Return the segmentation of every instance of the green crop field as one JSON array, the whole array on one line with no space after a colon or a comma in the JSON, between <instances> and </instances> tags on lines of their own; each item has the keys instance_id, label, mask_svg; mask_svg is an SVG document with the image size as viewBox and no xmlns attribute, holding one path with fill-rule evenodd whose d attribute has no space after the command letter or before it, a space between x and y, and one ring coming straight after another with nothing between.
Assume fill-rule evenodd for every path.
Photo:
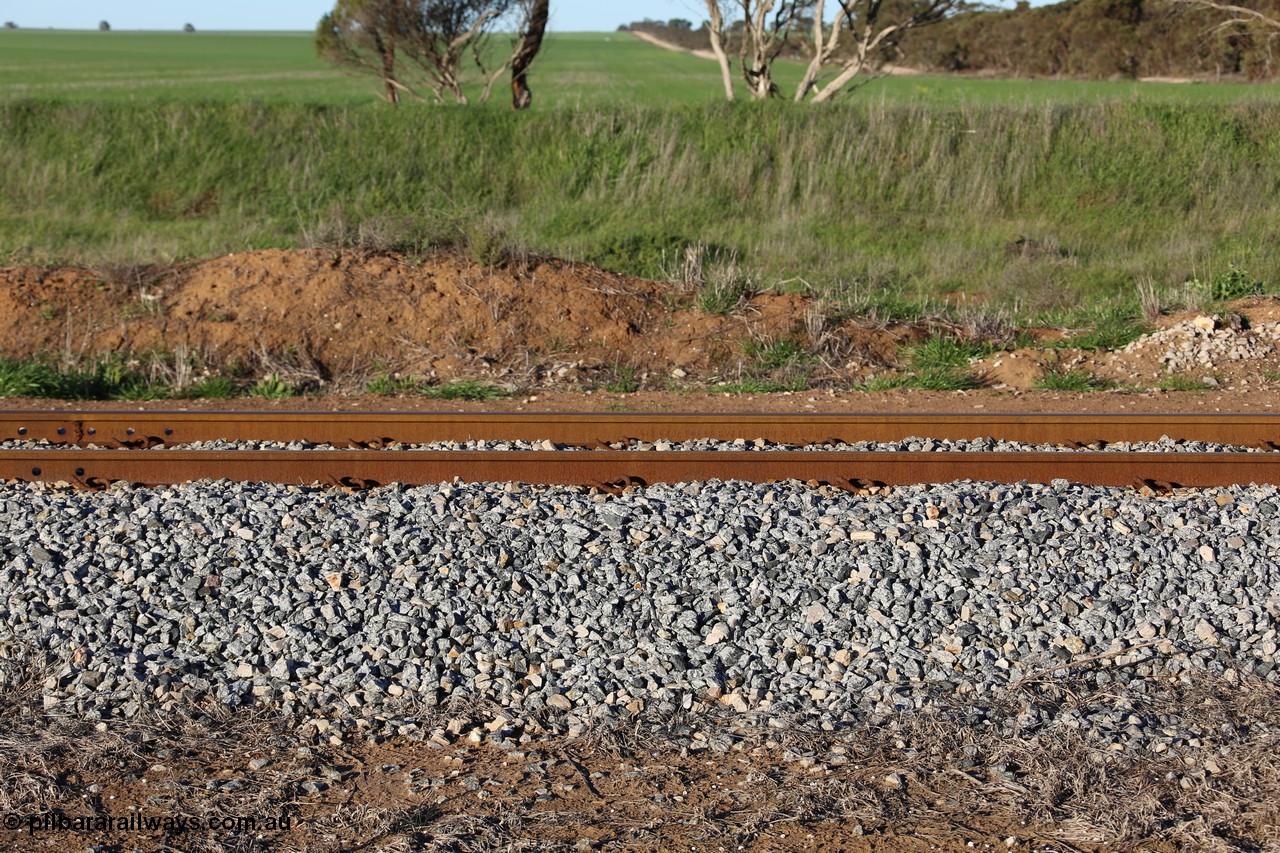
<instances>
[{"instance_id":1,"label":"green crop field","mask_svg":"<svg viewBox=\"0 0 1280 853\"><path fill-rule=\"evenodd\" d=\"M33 98L95 103L146 100L243 102L247 100L353 106L376 101L381 93L377 82L332 68L314 55L310 33L112 32L16 30L0 32L0 99ZM653 47L626 33L559 33L549 35L533 79L539 108L716 102L722 97L717 66L712 61ZM1067 102L1114 100L1227 103L1243 100L1275 99L1280 93L1280 84L1176 84L1127 81L1087 82L1040 80L1012 81L921 76L883 78L870 83L849 99L932 104ZM801 75L795 63L781 63L777 76L785 92ZM498 34L491 44L491 54L503 49L507 38ZM500 93L494 105L506 106Z\"/></svg>"},{"instance_id":2,"label":"green crop field","mask_svg":"<svg viewBox=\"0 0 1280 853\"><path fill-rule=\"evenodd\" d=\"M262 248L363 243L420 252L441 244L508 247L594 262L622 272L658 277L688 245L700 245L749 274L754 285L811 288L845 301L896 311L957 290L1025 318L1062 316L1080 306L1133 306L1138 287L1174 295L1221 279L1280 285L1280 89L1275 85L1096 83L907 77L877 79L836 105L724 104L714 63L649 46L626 33L555 35L535 70L535 108L513 114L500 93L487 108L379 104L377 83L331 70L313 56L307 34L0 32L0 262L143 262Z\"/></svg>"}]
</instances>

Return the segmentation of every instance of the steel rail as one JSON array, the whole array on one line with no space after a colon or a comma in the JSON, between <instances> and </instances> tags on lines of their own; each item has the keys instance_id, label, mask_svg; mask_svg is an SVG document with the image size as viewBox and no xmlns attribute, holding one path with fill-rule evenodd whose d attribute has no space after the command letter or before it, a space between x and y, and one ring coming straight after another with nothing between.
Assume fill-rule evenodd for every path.
<instances>
[{"instance_id":1,"label":"steel rail","mask_svg":"<svg viewBox=\"0 0 1280 853\"><path fill-rule=\"evenodd\" d=\"M777 481L793 479L826 483L847 488L963 480L1046 483L1058 479L1094 485L1146 485L1156 489L1221 486L1246 483L1280 484L1280 453L983 452L711 451L419 451L407 450L314 451L228 451L55 449L0 452L0 478L7 480L65 482L87 488L105 488L113 481L158 485L210 479L367 487L390 483L425 484L462 479L466 481L588 485L617 489L633 484L718 480Z\"/></svg>"},{"instance_id":2,"label":"steel rail","mask_svg":"<svg viewBox=\"0 0 1280 853\"><path fill-rule=\"evenodd\" d=\"M562 444L594 447L621 440L758 439L790 444L897 440L913 436L950 440L984 438L1074 446L1171 438L1277 449L1280 445L1280 415L1260 414L858 414L496 413L413 413L121 411L0 411L0 439L28 439L78 445L137 448L215 440L298 440L355 448L381 448L393 443L416 444L443 441L492 440L550 440Z\"/></svg>"}]
</instances>

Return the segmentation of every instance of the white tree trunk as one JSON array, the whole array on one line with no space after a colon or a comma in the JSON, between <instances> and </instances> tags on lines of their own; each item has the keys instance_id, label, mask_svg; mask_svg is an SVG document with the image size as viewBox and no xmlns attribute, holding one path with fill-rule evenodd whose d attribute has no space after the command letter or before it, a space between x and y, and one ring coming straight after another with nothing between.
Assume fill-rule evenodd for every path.
<instances>
[{"instance_id":1,"label":"white tree trunk","mask_svg":"<svg viewBox=\"0 0 1280 853\"><path fill-rule=\"evenodd\" d=\"M723 15L719 6L719 0L706 0L710 17L710 46L720 67L725 94L729 101L734 101L735 97L732 74L729 60L724 48L722 39L724 23Z\"/></svg>"},{"instance_id":2,"label":"white tree trunk","mask_svg":"<svg viewBox=\"0 0 1280 853\"><path fill-rule=\"evenodd\" d=\"M840 31L839 20L834 23L830 37L824 41L823 30L823 21L825 9L825 0L817 0L813 13L812 41L814 53L802 79L797 87L794 99L797 103L803 101L816 82L823 68L838 45Z\"/></svg>"}]
</instances>

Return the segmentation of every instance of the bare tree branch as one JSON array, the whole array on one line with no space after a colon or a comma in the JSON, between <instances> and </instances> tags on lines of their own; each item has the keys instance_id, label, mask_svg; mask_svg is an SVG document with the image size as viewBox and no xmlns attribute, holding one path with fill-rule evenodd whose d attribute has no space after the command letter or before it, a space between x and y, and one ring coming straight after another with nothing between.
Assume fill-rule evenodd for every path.
<instances>
[{"instance_id":1,"label":"bare tree branch","mask_svg":"<svg viewBox=\"0 0 1280 853\"><path fill-rule=\"evenodd\" d=\"M805 75L796 91L795 100L799 101L811 94L813 102L824 102L847 90L851 82L860 74L875 71L881 63L882 54L893 48L908 30L940 21L961 6L962 0L909 0L904 4L894 4L895 14L886 15L885 0L837 0L839 7L838 16L825 40L821 16L823 4L820 0L813 28L813 56ZM824 67L831 65L837 69L834 77L824 84L820 84L819 77ZM841 35L847 32L851 41L848 51L839 54Z\"/></svg>"},{"instance_id":2,"label":"bare tree branch","mask_svg":"<svg viewBox=\"0 0 1280 853\"><path fill-rule=\"evenodd\" d=\"M1226 23L1243 23L1263 26L1280 31L1280 20L1269 16L1257 10L1243 6L1217 2L1213 0L1172 0L1173 5L1186 8L1208 9L1227 13L1231 16Z\"/></svg>"}]
</instances>

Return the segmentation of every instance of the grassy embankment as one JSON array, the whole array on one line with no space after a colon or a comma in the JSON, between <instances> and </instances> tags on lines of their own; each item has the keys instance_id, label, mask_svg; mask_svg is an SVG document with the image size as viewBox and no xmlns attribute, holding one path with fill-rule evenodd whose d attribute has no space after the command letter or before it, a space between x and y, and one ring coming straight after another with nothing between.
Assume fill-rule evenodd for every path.
<instances>
[{"instance_id":1,"label":"grassy embankment","mask_svg":"<svg viewBox=\"0 0 1280 853\"><path fill-rule=\"evenodd\" d=\"M1127 103L942 108L855 103L822 111L779 104L566 110L518 115L502 112L224 104L70 105L23 101L0 105L0 144L7 167L0 175L0 256L9 262L100 261L133 262L362 239L418 251L460 237L489 251L495 243L591 262L623 272L656 277L688 245L701 244L722 255L734 254L761 286L786 282L893 308L958 290L1027 318L1131 298L1140 283L1173 292L1190 279L1210 280L1238 267L1262 282L1280 282L1280 105L1178 107Z\"/></svg>"}]
</instances>

